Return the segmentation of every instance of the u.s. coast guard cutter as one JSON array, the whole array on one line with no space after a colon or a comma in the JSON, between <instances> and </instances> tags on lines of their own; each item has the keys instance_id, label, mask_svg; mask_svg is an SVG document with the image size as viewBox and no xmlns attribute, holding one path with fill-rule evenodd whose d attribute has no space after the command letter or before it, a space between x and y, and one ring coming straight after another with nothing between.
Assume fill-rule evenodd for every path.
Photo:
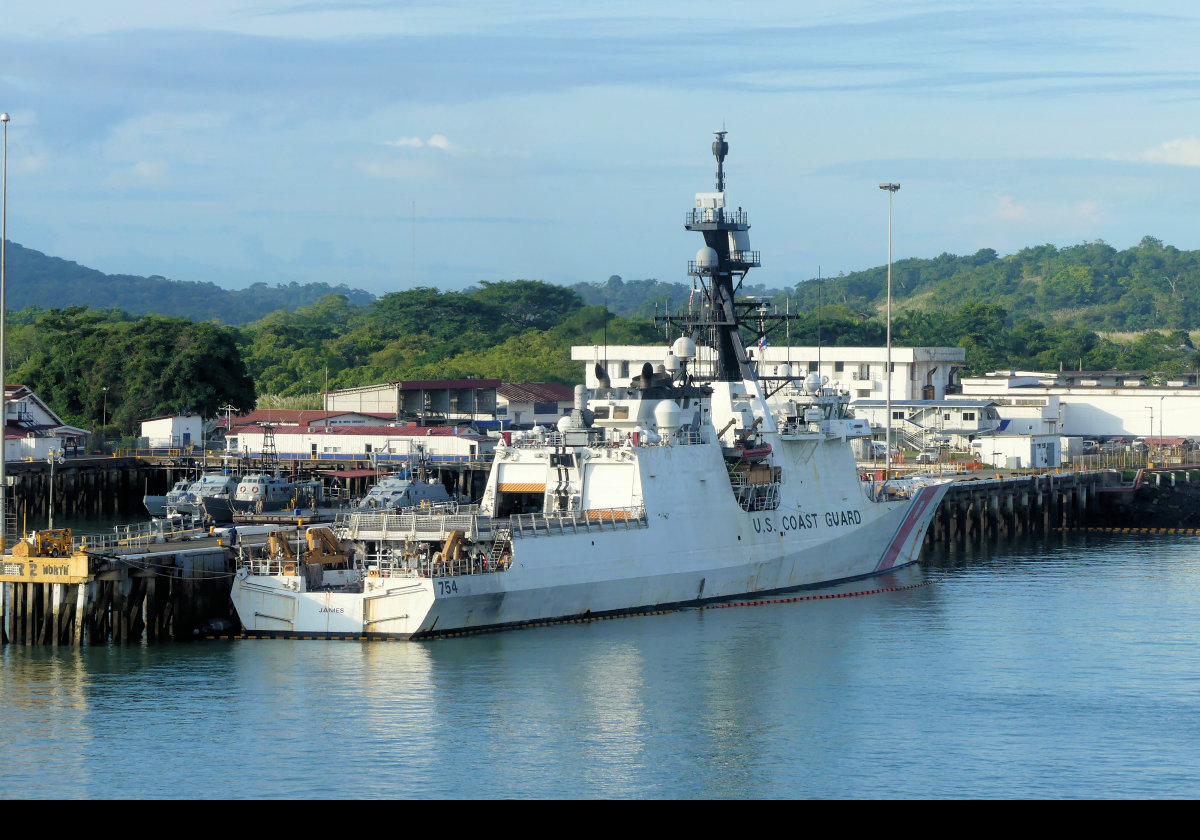
<instances>
[{"instance_id":1,"label":"u.s. coast guard cutter","mask_svg":"<svg viewBox=\"0 0 1200 840\"><path fill-rule=\"evenodd\" d=\"M867 483L857 477L850 440L871 434L867 422L848 416L848 397L811 375L802 382L759 376L739 325L745 304L734 297L749 269L759 264L758 253L749 249L747 214L726 206L723 163L729 147L721 131L712 147L718 162L716 192L699 194L684 226L703 235L704 245L688 268L702 293L700 308L667 320L680 334L659 366L648 365L624 387L612 387L605 370L596 369L600 385L590 393L577 386L574 410L552 431L515 436L498 446L481 504L451 512L347 513L328 531L310 532L306 552L280 538L258 555L244 549L231 593L245 632L252 635L383 637L409 638L562 619L641 611L817 585L878 574L916 560L929 523L947 487L943 482Z\"/></svg>"}]
</instances>

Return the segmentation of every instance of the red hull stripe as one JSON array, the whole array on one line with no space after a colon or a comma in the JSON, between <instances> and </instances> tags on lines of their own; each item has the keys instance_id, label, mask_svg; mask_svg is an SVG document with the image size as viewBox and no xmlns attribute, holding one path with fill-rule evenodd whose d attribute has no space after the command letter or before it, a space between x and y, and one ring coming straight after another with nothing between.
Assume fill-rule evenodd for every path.
<instances>
[{"instance_id":1,"label":"red hull stripe","mask_svg":"<svg viewBox=\"0 0 1200 840\"><path fill-rule=\"evenodd\" d=\"M908 514L902 522L880 561L875 571L884 571L892 568L900 554L903 547L922 518L924 513L938 493L939 489L937 485L923 487L910 507Z\"/></svg>"}]
</instances>

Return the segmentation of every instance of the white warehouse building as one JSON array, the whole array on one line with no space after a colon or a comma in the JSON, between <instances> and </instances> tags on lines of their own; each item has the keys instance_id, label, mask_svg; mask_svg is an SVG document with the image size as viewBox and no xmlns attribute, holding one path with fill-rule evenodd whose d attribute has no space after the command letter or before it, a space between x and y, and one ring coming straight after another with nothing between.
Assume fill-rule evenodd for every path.
<instances>
[{"instance_id":1,"label":"white warehouse building","mask_svg":"<svg viewBox=\"0 0 1200 840\"><path fill-rule=\"evenodd\" d=\"M1038 372L1010 371L963 378L961 395L953 395L952 399L992 401L1011 432L1050 433L1088 438L1119 436L1156 438L1163 437L1200 438L1200 388L1189 378L1167 379L1159 383L1146 372Z\"/></svg>"}]
</instances>

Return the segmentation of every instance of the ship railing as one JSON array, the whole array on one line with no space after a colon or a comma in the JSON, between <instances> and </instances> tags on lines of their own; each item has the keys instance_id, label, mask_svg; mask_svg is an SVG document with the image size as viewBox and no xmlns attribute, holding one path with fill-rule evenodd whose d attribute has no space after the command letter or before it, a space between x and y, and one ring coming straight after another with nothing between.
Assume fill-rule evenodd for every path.
<instances>
[{"instance_id":1,"label":"ship railing","mask_svg":"<svg viewBox=\"0 0 1200 840\"><path fill-rule=\"evenodd\" d=\"M357 539L366 538L380 540L410 538L416 539L443 540L453 531L460 531L469 540L485 538L491 534L491 518L476 513L433 515L345 513L338 513L334 522L334 532L342 538Z\"/></svg>"},{"instance_id":2,"label":"ship railing","mask_svg":"<svg viewBox=\"0 0 1200 840\"><path fill-rule=\"evenodd\" d=\"M512 537L533 537L554 534L624 530L647 527L648 521L644 506L580 510L545 513L515 514L509 518Z\"/></svg>"},{"instance_id":3,"label":"ship railing","mask_svg":"<svg viewBox=\"0 0 1200 840\"><path fill-rule=\"evenodd\" d=\"M202 538L209 535L209 527L186 521L180 522L155 522L114 526L112 533L107 533L80 535L73 539L73 546L76 551L99 551L141 546L172 541Z\"/></svg>"},{"instance_id":4,"label":"ship railing","mask_svg":"<svg viewBox=\"0 0 1200 840\"><path fill-rule=\"evenodd\" d=\"M252 575L261 576L277 576L285 574L285 564L288 566L286 573L295 575L296 569L296 560L285 560L264 554L260 555L246 554L237 561L237 569L246 568Z\"/></svg>"},{"instance_id":5,"label":"ship railing","mask_svg":"<svg viewBox=\"0 0 1200 840\"><path fill-rule=\"evenodd\" d=\"M748 225L748 214L741 209L735 210L724 208L695 208L685 214L685 225L691 225L722 222L743 225Z\"/></svg>"}]
</instances>

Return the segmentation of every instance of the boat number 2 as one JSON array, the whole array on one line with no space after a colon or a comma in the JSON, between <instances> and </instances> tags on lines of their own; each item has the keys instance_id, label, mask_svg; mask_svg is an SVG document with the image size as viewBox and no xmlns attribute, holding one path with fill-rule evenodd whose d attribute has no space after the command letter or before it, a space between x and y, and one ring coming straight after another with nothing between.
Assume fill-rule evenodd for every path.
<instances>
[{"instance_id":1,"label":"boat number 2","mask_svg":"<svg viewBox=\"0 0 1200 840\"><path fill-rule=\"evenodd\" d=\"M457 582L453 580L438 579L434 581L437 587L437 594L439 595L458 594Z\"/></svg>"}]
</instances>

